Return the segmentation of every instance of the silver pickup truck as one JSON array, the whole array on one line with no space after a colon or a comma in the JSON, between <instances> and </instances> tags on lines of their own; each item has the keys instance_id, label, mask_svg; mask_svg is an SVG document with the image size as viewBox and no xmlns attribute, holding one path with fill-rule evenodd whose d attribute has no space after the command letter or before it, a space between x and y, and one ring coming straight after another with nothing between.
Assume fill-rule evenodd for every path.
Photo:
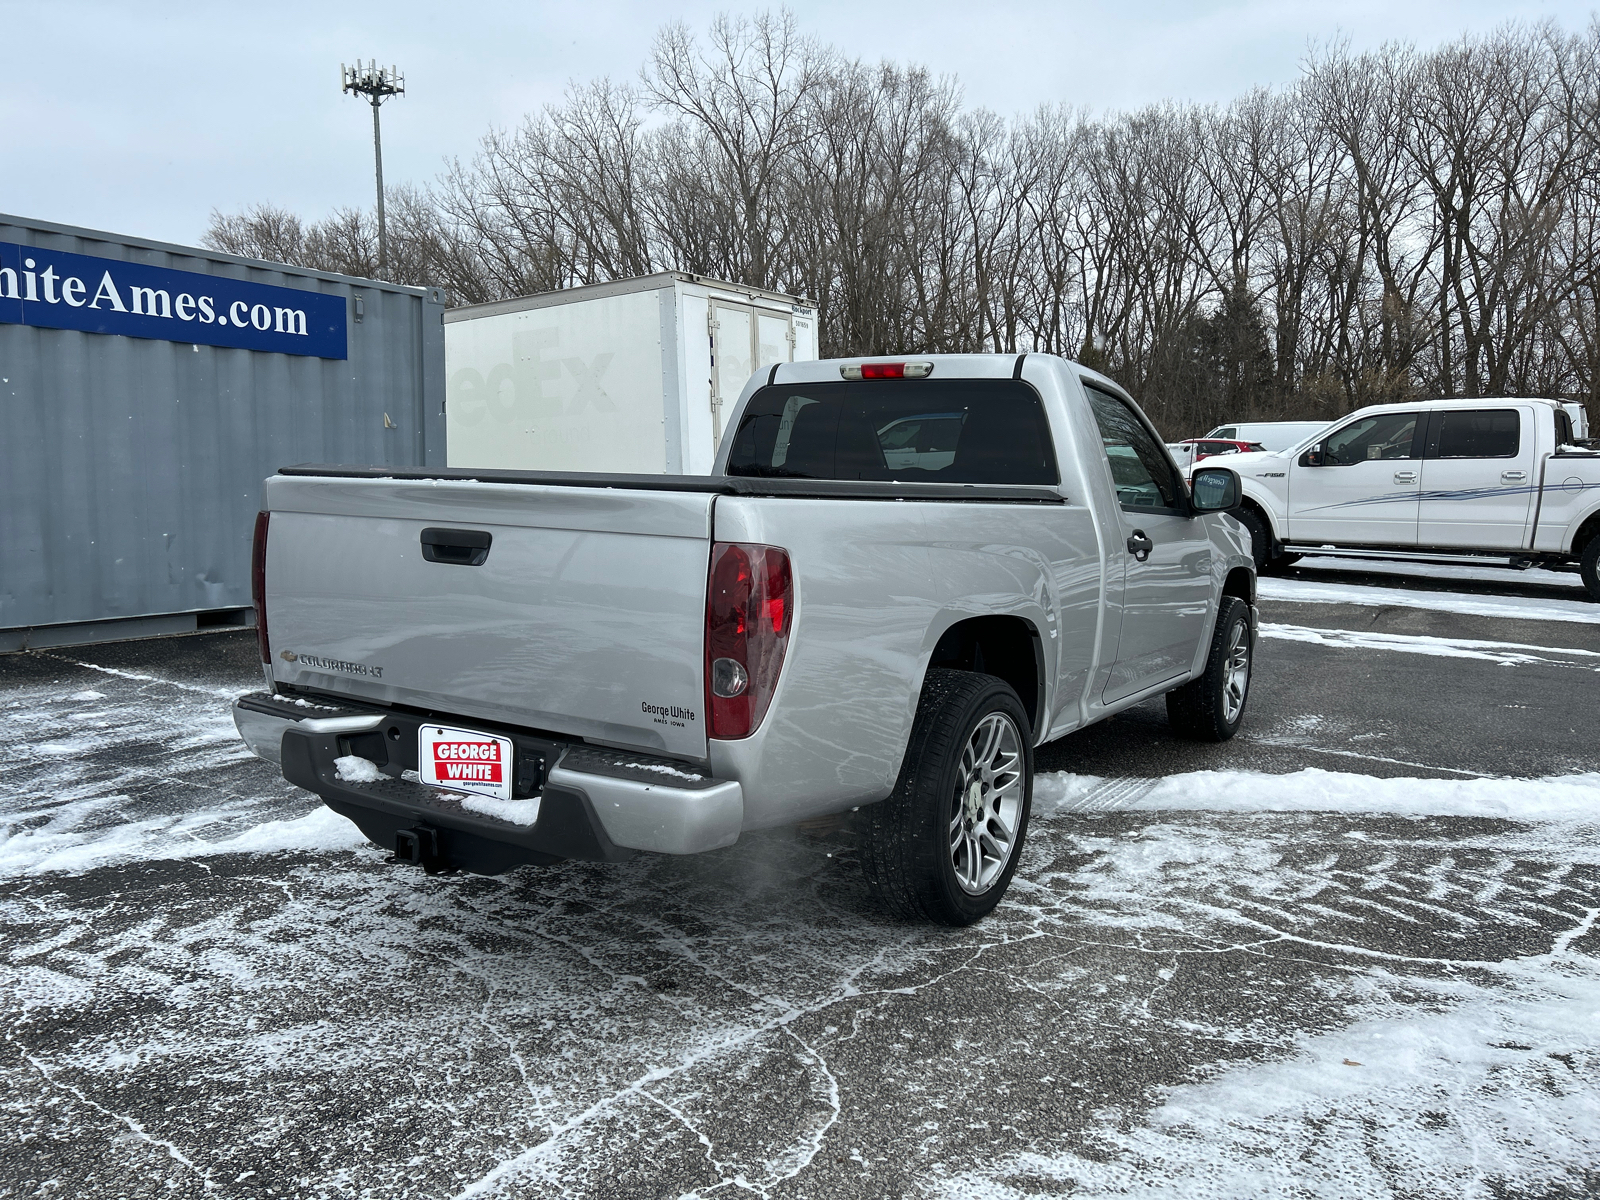
<instances>
[{"instance_id":1,"label":"silver pickup truck","mask_svg":"<svg viewBox=\"0 0 1600 1200\"><path fill-rule=\"evenodd\" d=\"M235 721L249 747L408 863L489 873L569 858L618 861L640 851L688 854L733 845L742 832L855 810L869 885L898 914L958 925L978 920L1000 900L1016 867L1030 815L1034 747L1165 692L1171 721L1186 736L1222 740L1238 729L1248 693L1255 629L1253 557L1236 512L1241 482L1227 467L1197 469L1189 488L1139 407L1111 380L1052 355L1024 354L802 362L765 369L740 394L712 476L636 476L298 466L268 479L256 528L253 577L266 690L237 700Z\"/></svg>"}]
</instances>

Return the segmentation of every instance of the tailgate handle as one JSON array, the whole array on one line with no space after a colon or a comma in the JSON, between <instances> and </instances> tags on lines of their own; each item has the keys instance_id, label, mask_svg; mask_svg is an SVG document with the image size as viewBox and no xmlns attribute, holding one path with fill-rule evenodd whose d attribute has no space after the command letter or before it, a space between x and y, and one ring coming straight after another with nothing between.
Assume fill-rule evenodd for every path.
<instances>
[{"instance_id":1,"label":"tailgate handle","mask_svg":"<svg viewBox=\"0 0 1600 1200\"><path fill-rule=\"evenodd\" d=\"M421 545L423 557L426 561L444 564L478 566L486 562L492 541L491 535L484 531L428 527L421 531Z\"/></svg>"}]
</instances>

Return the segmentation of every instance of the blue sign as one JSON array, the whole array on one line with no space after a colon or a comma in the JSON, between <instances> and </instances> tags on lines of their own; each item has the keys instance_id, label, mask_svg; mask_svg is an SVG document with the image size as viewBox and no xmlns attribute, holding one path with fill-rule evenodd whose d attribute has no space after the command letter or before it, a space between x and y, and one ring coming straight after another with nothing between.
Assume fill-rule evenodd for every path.
<instances>
[{"instance_id":1,"label":"blue sign","mask_svg":"<svg viewBox=\"0 0 1600 1200\"><path fill-rule=\"evenodd\" d=\"M343 296L263 284L219 276L0 242L0 322L335 359L348 358L346 300Z\"/></svg>"}]
</instances>

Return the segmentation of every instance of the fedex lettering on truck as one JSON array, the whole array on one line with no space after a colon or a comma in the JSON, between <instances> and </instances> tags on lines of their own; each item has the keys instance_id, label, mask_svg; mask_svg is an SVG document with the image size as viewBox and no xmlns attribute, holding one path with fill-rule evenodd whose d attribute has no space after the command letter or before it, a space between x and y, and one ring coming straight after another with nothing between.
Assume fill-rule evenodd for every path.
<instances>
[{"instance_id":1,"label":"fedex lettering on truck","mask_svg":"<svg viewBox=\"0 0 1600 1200\"><path fill-rule=\"evenodd\" d=\"M6 323L336 359L347 358L348 335L345 297L215 275L0 242L0 323Z\"/></svg>"}]
</instances>

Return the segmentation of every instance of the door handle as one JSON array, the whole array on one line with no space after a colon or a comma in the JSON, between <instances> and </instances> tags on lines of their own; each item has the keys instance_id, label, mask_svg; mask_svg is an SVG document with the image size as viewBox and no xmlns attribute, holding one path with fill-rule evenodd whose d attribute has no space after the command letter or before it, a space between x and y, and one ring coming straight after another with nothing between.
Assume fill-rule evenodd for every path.
<instances>
[{"instance_id":1,"label":"door handle","mask_svg":"<svg viewBox=\"0 0 1600 1200\"><path fill-rule=\"evenodd\" d=\"M1132 553L1138 563L1146 561L1150 553L1154 548L1154 542L1141 530L1136 530L1128 538L1126 543L1128 551Z\"/></svg>"},{"instance_id":2,"label":"door handle","mask_svg":"<svg viewBox=\"0 0 1600 1200\"><path fill-rule=\"evenodd\" d=\"M429 562L452 565L479 566L487 560L493 537L486 531L429 527L421 530L420 541L423 558Z\"/></svg>"},{"instance_id":3,"label":"door handle","mask_svg":"<svg viewBox=\"0 0 1600 1200\"><path fill-rule=\"evenodd\" d=\"M1517 483L1524 482L1527 477L1526 473L1522 471L1504 471L1501 475L1502 482Z\"/></svg>"},{"instance_id":4,"label":"door handle","mask_svg":"<svg viewBox=\"0 0 1600 1200\"><path fill-rule=\"evenodd\" d=\"M1394 474L1393 479L1396 484L1404 484L1415 483L1418 477L1416 472L1412 471L1401 471Z\"/></svg>"}]
</instances>

